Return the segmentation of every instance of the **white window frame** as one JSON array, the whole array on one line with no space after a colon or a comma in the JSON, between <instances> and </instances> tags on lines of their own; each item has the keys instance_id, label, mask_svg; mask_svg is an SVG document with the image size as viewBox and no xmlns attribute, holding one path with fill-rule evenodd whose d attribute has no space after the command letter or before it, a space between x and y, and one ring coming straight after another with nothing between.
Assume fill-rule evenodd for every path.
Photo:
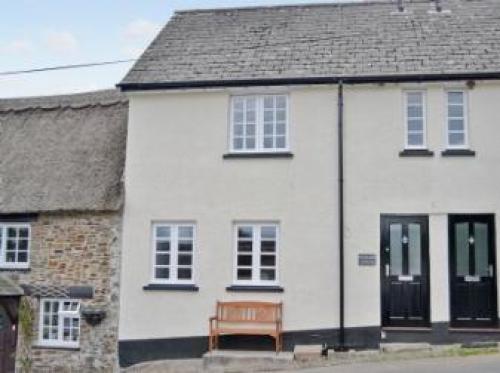
<instances>
[{"instance_id":1,"label":"white window frame","mask_svg":"<svg viewBox=\"0 0 500 373\"><path fill-rule=\"evenodd\" d=\"M405 135L405 139L404 141L405 145L405 149L414 150L423 150L427 149L427 96L425 90L404 90L404 117ZM422 96L422 101L423 115L422 119L423 123L423 143L420 145L410 145L408 141L409 133L410 133L409 128L408 105L408 95L412 93L420 93Z\"/></svg>"},{"instance_id":2,"label":"white window frame","mask_svg":"<svg viewBox=\"0 0 500 373\"><path fill-rule=\"evenodd\" d=\"M151 238L152 236L151 248L152 255L151 262L151 277L150 282L153 284L192 285L196 284L196 253L197 249L196 240L196 223L191 221L155 221L152 225ZM190 280L185 279L177 280L178 260L178 243L179 241L178 228L186 226L192 227L193 232L192 243L192 249L191 276ZM169 279L157 279L155 275L156 263L156 239L157 241L156 232L156 227L170 226L170 250ZM175 231L175 237L173 233Z\"/></svg>"},{"instance_id":3,"label":"white window frame","mask_svg":"<svg viewBox=\"0 0 500 373\"><path fill-rule=\"evenodd\" d=\"M254 286L279 286L279 273L280 251L280 226L278 222L273 221L265 222L248 221L246 222L238 222L234 223L233 234L233 285ZM261 245L261 228L266 226L272 226L276 228L275 249L275 264L274 268L275 272L275 280L260 280L260 269L263 267L260 265ZM252 247L252 280L239 280L237 276L238 264L238 228L250 226L253 228Z\"/></svg>"},{"instance_id":4,"label":"white window frame","mask_svg":"<svg viewBox=\"0 0 500 373\"><path fill-rule=\"evenodd\" d=\"M468 111L468 91L463 89L454 89L450 88L450 89L445 90L445 94L446 126L445 124L446 132L446 149L469 149L470 146L469 141L469 134ZM454 93L452 92L463 93L463 110L464 132L464 144L460 145L454 145L450 144L449 140L449 136L450 132L449 123L450 119L456 119L459 117L453 118L449 117L449 93ZM459 132L457 131L451 131L454 132Z\"/></svg>"},{"instance_id":5,"label":"white window frame","mask_svg":"<svg viewBox=\"0 0 500 373\"><path fill-rule=\"evenodd\" d=\"M80 313L81 303L78 299L42 298L41 298L39 304L40 304L39 317L39 323L38 334L39 332L38 344L42 346L58 348L78 348L80 343L82 326L82 318ZM44 323L43 325L44 307L46 302L59 302L58 319L58 340L43 340L43 331ZM77 316L79 320L79 328L78 326L79 333L77 341L63 341L64 325L64 317L74 318ZM73 311L63 311L63 302L78 302L77 310Z\"/></svg>"},{"instance_id":6,"label":"white window frame","mask_svg":"<svg viewBox=\"0 0 500 373\"><path fill-rule=\"evenodd\" d=\"M229 153L285 153L290 151L290 98L288 93L270 93L268 94L248 94L234 95L230 96L229 125ZM256 106L256 128L255 137L256 145L254 149L234 149L234 101L239 98L255 98L257 103ZM286 104L285 143L285 148L264 148L264 99L267 97L277 97L279 96L285 97Z\"/></svg>"},{"instance_id":7,"label":"white window frame","mask_svg":"<svg viewBox=\"0 0 500 373\"><path fill-rule=\"evenodd\" d=\"M26 223L8 222L0 222L0 229L2 237L0 248L0 268L15 269L26 269L30 267L31 239L31 228L30 224ZM7 262L7 232L8 228L25 228L28 230L27 247L27 262Z\"/></svg>"}]
</instances>

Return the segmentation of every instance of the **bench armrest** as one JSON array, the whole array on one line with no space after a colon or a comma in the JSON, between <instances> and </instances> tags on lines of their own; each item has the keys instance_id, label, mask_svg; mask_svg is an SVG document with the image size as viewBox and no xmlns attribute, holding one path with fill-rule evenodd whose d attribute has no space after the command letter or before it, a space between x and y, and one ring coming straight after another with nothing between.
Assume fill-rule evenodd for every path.
<instances>
[{"instance_id":1,"label":"bench armrest","mask_svg":"<svg viewBox=\"0 0 500 373\"><path fill-rule=\"evenodd\" d=\"M213 329L214 320L216 323L217 321L217 317L213 316L214 317L210 317L209 320L209 328L211 332Z\"/></svg>"}]
</instances>

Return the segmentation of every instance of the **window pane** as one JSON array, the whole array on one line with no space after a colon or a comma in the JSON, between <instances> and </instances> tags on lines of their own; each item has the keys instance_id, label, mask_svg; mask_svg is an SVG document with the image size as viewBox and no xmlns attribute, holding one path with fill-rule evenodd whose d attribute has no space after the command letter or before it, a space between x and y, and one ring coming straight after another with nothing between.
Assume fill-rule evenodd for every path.
<instances>
[{"instance_id":1,"label":"window pane","mask_svg":"<svg viewBox=\"0 0 500 373\"><path fill-rule=\"evenodd\" d=\"M488 249L489 245L488 238L488 225L483 223L474 223L474 238L475 260L475 275L484 276L482 277L489 276L489 254Z\"/></svg>"},{"instance_id":2,"label":"window pane","mask_svg":"<svg viewBox=\"0 0 500 373\"><path fill-rule=\"evenodd\" d=\"M29 232L28 234L29 230L26 228L20 228L19 231L19 237L22 238L28 238Z\"/></svg>"},{"instance_id":3,"label":"window pane","mask_svg":"<svg viewBox=\"0 0 500 373\"><path fill-rule=\"evenodd\" d=\"M275 256L273 255L262 255L261 258L261 266L275 266Z\"/></svg>"},{"instance_id":4,"label":"window pane","mask_svg":"<svg viewBox=\"0 0 500 373\"><path fill-rule=\"evenodd\" d=\"M265 137L264 140L263 147L267 149L272 148L274 147L273 142L273 138L271 137Z\"/></svg>"},{"instance_id":5,"label":"window pane","mask_svg":"<svg viewBox=\"0 0 500 373\"><path fill-rule=\"evenodd\" d=\"M16 238L17 234L17 230L14 228L8 228L7 231L8 233L7 234L9 238Z\"/></svg>"},{"instance_id":6,"label":"window pane","mask_svg":"<svg viewBox=\"0 0 500 373\"><path fill-rule=\"evenodd\" d=\"M408 105L422 105L423 103L423 96L422 92L408 92L407 95L407 101Z\"/></svg>"},{"instance_id":7,"label":"window pane","mask_svg":"<svg viewBox=\"0 0 500 373\"><path fill-rule=\"evenodd\" d=\"M240 280L251 280L252 276L252 270L250 269L238 269L237 272L237 279Z\"/></svg>"},{"instance_id":8,"label":"window pane","mask_svg":"<svg viewBox=\"0 0 500 373\"><path fill-rule=\"evenodd\" d=\"M255 111L251 110L248 110L246 113L246 117L247 123L254 123L256 119L256 115Z\"/></svg>"},{"instance_id":9,"label":"window pane","mask_svg":"<svg viewBox=\"0 0 500 373\"><path fill-rule=\"evenodd\" d=\"M243 125L235 125L234 128L234 135L238 136L242 136L243 134L243 127L244 129Z\"/></svg>"},{"instance_id":10,"label":"window pane","mask_svg":"<svg viewBox=\"0 0 500 373\"><path fill-rule=\"evenodd\" d=\"M156 250L159 251L170 251L170 242L166 241L168 242L157 242L156 245Z\"/></svg>"},{"instance_id":11,"label":"window pane","mask_svg":"<svg viewBox=\"0 0 500 373\"><path fill-rule=\"evenodd\" d=\"M233 119L235 123L243 123L244 118L244 114L243 111L239 110L235 110L233 114Z\"/></svg>"},{"instance_id":12,"label":"window pane","mask_svg":"<svg viewBox=\"0 0 500 373\"><path fill-rule=\"evenodd\" d=\"M27 252L18 252L18 257L17 262L22 263L26 263L27 261Z\"/></svg>"},{"instance_id":13,"label":"window pane","mask_svg":"<svg viewBox=\"0 0 500 373\"><path fill-rule=\"evenodd\" d=\"M409 224L408 228L409 240L408 251L409 249L409 269L410 275L421 275L421 229L420 224Z\"/></svg>"},{"instance_id":14,"label":"window pane","mask_svg":"<svg viewBox=\"0 0 500 373\"><path fill-rule=\"evenodd\" d=\"M284 123L277 123L276 132L277 135L285 135L286 133L286 124Z\"/></svg>"},{"instance_id":15,"label":"window pane","mask_svg":"<svg viewBox=\"0 0 500 373\"><path fill-rule=\"evenodd\" d=\"M250 241L239 241L238 244L238 251L241 252L250 252L252 251L253 243Z\"/></svg>"},{"instance_id":16,"label":"window pane","mask_svg":"<svg viewBox=\"0 0 500 373\"><path fill-rule=\"evenodd\" d=\"M179 229L179 237L184 238L192 238L193 236L193 227L191 226L180 226Z\"/></svg>"},{"instance_id":17,"label":"window pane","mask_svg":"<svg viewBox=\"0 0 500 373\"><path fill-rule=\"evenodd\" d=\"M266 281L274 281L275 279L275 270L273 269L262 269L260 272L261 276L261 280Z\"/></svg>"},{"instance_id":18,"label":"window pane","mask_svg":"<svg viewBox=\"0 0 500 373\"><path fill-rule=\"evenodd\" d=\"M253 236L253 228L248 226L244 227L239 227L238 230L238 237L241 238L252 238Z\"/></svg>"},{"instance_id":19,"label":"window pane","mask_svg":"<svg viewBox=\"0 0 500 373\"><path fill-rule=\"evenodd\" d=\"M170 227L166 226L160 226L156 227L156 237L161 237L166 238L170 236Z\"/></svg>"},{"instance_id":20,"label":"window pane","mask_svg":"<svg viewBox=\"0 0 500 373\"><path fill-rule=\"evenodd\" d=\"M409 133L408 136L408 145L413 146L418 146L423 145L423 134L419 133Z\"/></svg>"},{"instance_id":21,"label":"window pane","mask_svg":"<svg viewBox=\"0 0 500 373\"><path fill-rule=\"evenodd\" d=\"M15 258L15 252L7 252L6 255L6 261L10 263L12 263L16 261Z\"/></svg>"},{"instance_id":22,"label":"window pane","mask_svg":"<svg viewBox=\"0 0 500 373\"><path fill-rule=\"evenodd\" d=\"M281 109L286 108L286 103L287 97L283 95L276 97L276 107Z\"/></svg>"},{"instance_id":23,"label":"window pane","mask_svg":"<svg viewBox=\"0 0 500 373\"><path fill-rule=\"evenodd\" d=\"M265 226L261 227L261 238L269 238L273 239L276 238L276 227L272 226Z\"/></svg>"},{"instance_id":24,"label":"window pane","mask_svg":"<svg viewBox=\"0 0 500 373\"><path fill-rule=\"evenodd\" d=\"M272 123L274 119L274 111L270 110L265 110L264 113L264 122L268 122L266 123L267 125L270 121ZM271 127L272 129L272 126Z\"/></svg>"},{"instance_id":25,"label":"window pane","mask_svg":"<svg viewBox=\"0 0 500 373\"><path fill-rule=\"evenodd\" d=\"M168 254L157 254L156 257L156 265L169 265L170 263L170 255Z\"/></svg>"},{"instance_id":26,"label":"window pane","mask_svg":"<svg viewBox=\"0 0 500 373\"><path fill-rule=\"evenodd\" d=\"M191 255L187 255L183 254L185 255L179 255L178 258L178 264L181 265L191 265L192 263L192 257Z\"/></svg>"},{"instance_id":27,"label":"window pane","mask_svg":"<svg viewBox=\"0 0 500 373\"><path fill-rule=\"evenodd\" d=\"M286 146L286 138L284 136L280 136L276 138L276 148L280 148L279 149L287 147Z\"/></svg>"},{"instance_id":28,"label":"window pane","mask_svg":"<svg viewBox=\"0 0 500 373\"><path fill-rule=\"evenodd\" d=\"M398 276L403 274L403 256L402 233L402 224L390 224L390 274L394 276Z\"/></svg>"},{"instance_id":29,"label":"window pane","mask_svg":"<svg viewBox=\"0 0 500 373\"><path fill-rule=\"evenodd\" d=\"M463 131L464 129L464 120L462 119L450 119L449 122L449 130L452 131Z\"/></svg>"},{"instance_id":30,"label":"window pane","mask_svg":"<svg viewBox=\"0 0 500 373\"><path fill-rule=\"evenodd\" d=\"M470 274L469 267L469 239L470 235L468 223L459 223L455 225L455 234L456 256L456 272L457 276L467 276Z\"/></svg>"},{"instance_id":31,"label":"window pane","mask_svg":"<svg viewBox=\"0 0 500 373\"><path fill-rule=\"evenodd\" d=\"M244 108L244 100L241 98L234 98L233 101L233 109L236 110L242 111Z\"/></svg>"},{"instance_id":32,"label":"window pane","mask_svg":"<svg viewBox=\"0 0 500 373\"><path fill-rule=\"evenodd\" d=\"M252 266L252 256L250 255L238 255L237 264L239 266Z\"/></svg>"},{"instance_id":33,"label":"window pane","mask_svg":"<svg viewBox=\"0 0 500 373\"><path fill-rule=\"evenodd\" d=\"M264 252L275 252L276 246L276 245L275 241L262 241L261 244L261 251Z\"/></svg>"},{"instance_id":34,"label":"window pane","mask_svg":"<svg viewBox=\"0 0 500 373\"><path fill-rule=\"evenodd\" d=\"M192 272L190 268L179 268L178 271L178 279L187 280L191 279L191 272Z\"/></svg>"},{"instance_id":35,"label":"window pane","mask_svg":"<svg viewBox=\"0 0 500 373\"><path fill-rule=\"evenodd\" d=\"M451 117L459 117L459 118L463 117L464 114L462 105L449 105L448 108L448 116Z\"/></svg>"},{"instance_id":36,"label":"window pane","mask_svg":"<svg viewBox=\"0 0 500 373\"><path fill-rule=\"evenodd\" d=\"M169 268L156 268L155 271L155 278L158 279L168 279L169 277Z\"/></svg>"},{"instance_id":37,"label":"window pane","mask_svg":"<svg viewBox=\"0 0 500 373\"><path fill-rule=\"evenodd\" d=\"M465 143L465 134L463 133L449 133L448 136L449 140L449 144L453 146L464 145Z\"/></svg>"},{"instance_id":38,"label":"window pane","mask_svg":"<svg viewBox=\"0 0 500 373\"><path fill-rule=\"evenodd\" d=\"M178 250L182 252L192 252L193 250L193 245L192 241L179 241Z\"/></svg>"},{"instance_id":39,"label":"window pane","mask_svg":"<svg viewBox=\"0 0 500 373\"><path fill-rule=\"evenodd\" d=\"M276 120L279 122L285 122L286 120L286 111L284 110L278 110L276 113Z\"/></svg>"},{"instance_id":40,"label":"window pane","mask_svg":"<svg viewBox=\"0 0 500 373\"><path fill-rule=\"evenodd\" d=\"M246 146L245 144L246 149L251 149L255 148L255 138L246 138L246 143L245 141Z\"/></svg>"},{"instance_id":41,"label":"window pane","mask_svg":"<svg viewBox=\"0 0 500 373\"><path fill-rule=\"evenodd\" d=\"M274 97L272 96L266 96L264 99L264 108L268 109L269 108L273 108L274 106Z\"/></svg>"},{"instance_id":42,"label":"window pane","mask_svg":"<svg viewBox=\"0 0 500 373\"><path fill-rule=\"evenodd\" d=\"M409 118L416 117L423 117L423 107L421 106L408 106L407 109L407 114Z\"/></svg>"},{"instance_id":43,"label":"window pane","mask_svg":"<svg viewBox=\"0 0 500 373\"><path fill-rule=\"evenodd\" d=\"M246 135L248 136L255 137L255 130L256 126L254 125L247 125L246 130Z\"/></svg>"},{"instance_id":44,"label":"window pane","mask_svg":"<svg viewBox=\"0 0 500 373\"><path fill-rule=\"evenodd\" d=\"M448 102L451 104L462 104L463 102L463 92L448 92Z\"/></svg>"},{"instance_id":45,"label":"window pane","mask_svg":"<svg viewBox=\"0 0 500 373\"><path fill-rule=\"evenodd\" d=\"M414 131L423 132L423 120L421 119L409 119L408 122L408 131Z\"/></svg>"},{"instance_id":46,"label":"window pane","mask_svg":"<svg viewBox=\"0 0 500 373\"><path fill-rule=\"evenodd\" d=\"M243 138L234 138L233 141L233 148L236 149L243 149Z\"/></svg>"},{"instance_id":47,"label":"window pane","mask_svg":"<svg viewBox=\"0 0 500 373\"><path fill-rule=\"evenodd\" d=\"M273 130L274 132L273 125L271 124L265 124L264 127L264 135L273 135Z\"/></svg>"}]
</instances>

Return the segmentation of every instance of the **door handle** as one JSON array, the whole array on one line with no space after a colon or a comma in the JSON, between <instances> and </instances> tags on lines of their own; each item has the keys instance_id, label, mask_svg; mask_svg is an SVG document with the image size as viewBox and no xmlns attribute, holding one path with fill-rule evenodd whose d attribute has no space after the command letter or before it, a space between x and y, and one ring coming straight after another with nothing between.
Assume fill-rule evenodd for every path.
<instances>
[{"instance_id":1,"label":"door handle","mask_svg":"<svg viewBox=\"0 0 500 373\"><path fill-rule=\"evenodd\" d=\"M489 272L489 275L492 279L494 276L494 269L492 264L490 264L488 268Z\"/></svg>"},{"instance_id":2,"label":"door handle","mask_svg":"<svg viewBox=\"0 0 500 373\"><path fill-rule=\"evenodd\" d=\"M385 273L386 277L389 277L390 273L390 268L389 264L386 264L385 267Z\"/></svg>"}]
</instances>

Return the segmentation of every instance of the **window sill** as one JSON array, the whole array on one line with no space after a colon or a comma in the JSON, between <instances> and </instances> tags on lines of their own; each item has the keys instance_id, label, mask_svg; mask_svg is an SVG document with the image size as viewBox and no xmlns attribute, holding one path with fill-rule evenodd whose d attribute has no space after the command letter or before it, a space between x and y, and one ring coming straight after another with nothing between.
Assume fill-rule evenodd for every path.
<instances>
[{"instance_id":1,"label":"window sill","mask_svg":"<svg viewBox=\"0 0 500 373\"><path fill-rule=\"evenodd\" d=\"M226 287L226 291L235 292L267 292L280 293L284 292L284 288L283 288L279 286L267 286L261 285L263 286L253 285L233 285Z\"/></svg>"},{"instance_id":2,"label":"window sill","mask_svg":"<svg viewBox=\"0 0 500 373\"><path fill-rule=\"evenodd\" d=\"M144 285L143 290L148 291L181 291L196 292L200 289L195 285L189 284L149 284L145 286Z\"/></svg>"},{"instance_id":3,"label":"window sill","mask_svg":"<svg viewBox=\"0 0 500 373\"><path fill-rule=\"evenodd\" d=\"M442 151L441 154L444 157L459 157L463 156L474 157L476 153L472 150L468 149L449 149Z\"/></svg>"},{"instance_id":4,"label":"window sill","mask_svg":"<svg viewBox=\"0 0 500 373\"><path fill-rule=\"evenodd\" d=\"M10 272L12 271L27 272L31 271L31 268L29 267L14 267L6 266L8 267L2 266L0 266L0 272L5 271Z\"/></svg>"},{"instance_id":5,"label":"window sill","mask_svg":"<svg viewBox=\"0 0 500 373\"><path fill-rule=\"evenodd\" d=\"M227 153L223 155L223 159L242 159L265 158L293 158L293 153L285 151L278 152L255 152Z\"/></svg>"},{"instance_id":6,"label":"window sill","mask_svg":"<svg viewBox=\"0 0 500 373\"><path fill-rule=\"evenodd\" d=\"M32 345L32 348L37 349L48 349L57 350L76 351L80 351L80 347L76 346L53 345L47 344L39 344L41 343Z\"/></svg>"},{"instance_id":7,"label":"window sill","mask_svg":"<svg viewBox=\"0 0 500 373\"><path fill-rule=\"evenodd\" d=\"M401 157L432 157L435 153L431 151L426 149L405 149L399 153L400 158Z\"/></svg>"}]
</instances>

